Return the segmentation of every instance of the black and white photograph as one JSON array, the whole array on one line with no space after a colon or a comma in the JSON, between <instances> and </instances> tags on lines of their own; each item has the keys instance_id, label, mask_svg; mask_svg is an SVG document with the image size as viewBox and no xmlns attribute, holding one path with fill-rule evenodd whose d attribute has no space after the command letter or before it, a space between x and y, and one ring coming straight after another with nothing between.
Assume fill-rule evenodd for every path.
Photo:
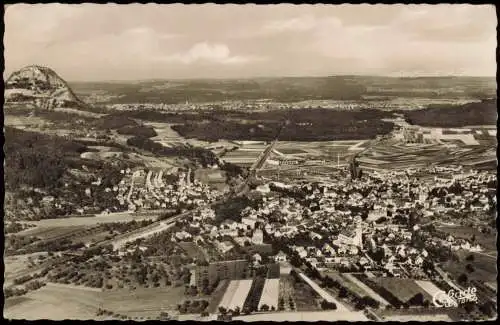
<instances>
[{"instance_id":1,"label":"black and white photograph","mask_svg":"<svg viewBox=\"0 0 500 325\"><path fill-rule=\"evenodd\" d=\"M336 4L115 4L17 3L4 6L4 267L4 318L8 320L241 321L461 322L497 319L497 62L497 18L495 5L451 4Z\"/></svg>"}]
</instances>

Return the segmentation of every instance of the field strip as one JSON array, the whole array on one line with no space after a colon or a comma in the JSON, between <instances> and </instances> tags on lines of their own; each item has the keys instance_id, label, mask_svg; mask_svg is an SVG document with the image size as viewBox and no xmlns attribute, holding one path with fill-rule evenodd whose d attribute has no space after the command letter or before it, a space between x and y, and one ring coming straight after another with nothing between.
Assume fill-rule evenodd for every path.
<instances>
[{"instance_id":1,"label":"field strip","mask_svg":"<svg viewBox=\"0 0 500 325\"><path fill-rule=\"evenodd\" d=\"M362 141L361 141L349 147L348 150L351 151L360 150L364 150L365 148L360 146L366 143L366 140Z\"/></svg>"},{"instance_id":2,"label":"field strip","mask_svg":"<svg viewBox=\"0 0 500 325\"><path fill-rule=\"evenodd\" d=\"M302 273L299 273L299 276L316 291L317 294L319 295L328 302L332 302L336 304L337 306L336 312L337 311L350 311L345 306L317 284L312 280Z\"/></svg>"},{"instance_id":3,"label":"field strip","mask_svg":"<svg viewBox=\"0 0 500 325\"><path fill-rule=\"evenodd\" d=\"M279 278L277 279L266 279L264 285L260 300L258 306L259 311L261 307L263 304L267 305L270 309L273 305L276 309L278 308L279 290Z\"/></svg>"},{"instance_id":4,"label":"field strip","mask_svg":"<svg viewBox=\"0 0 500 325\"><path fill-rule=\"evenodd\" d=\"M236 281L231 281L228 286L219 305L221 307L228 308L229 304L230 305L234 295L235 295L237 287L237 285Z\"/></svg>"},{"instance_id":5,"label":"field strip","mask_svg":"<svg viewBox=\"0 0 500 325\"><path fill-rule=\"evenodd\" d=\"M48 219L44 219L37 221L31 221L27 222L39 227L57 227L78 226L95 225L99 223L127 222L135 220L138 221L146 219L156 219L159 213L154 211L150 211L152 212L138 213L120 212L107 214L103 214L97 215L93 217L74 217L64 218ZM30 228L22 232L24 232L34 229Z\"/></svg>"},{"instance_id":6,"label":"field strip","mask_svg":"<svg viewBox=\"0 0 500 325\"><path fill-rule=\"evenodd\" d=\"M231 281L221 302L219 306L223 307L227 309L231 309L233 310L238 307L242 309L247 296L251 288L253 280L249 279L250 280L235 280Z\"/></svg>"},{"instance_id":7,"label":"field strip","mask_svg":"<svg viewBox=\"0 0 500 325\"><path fill-rule=\"evenodd\" d=\"M445 302L444 301L455 303L457 302L452 298L450 297L446 294L445 294L443 290L440 289L430 281L418 281L418 280L414 282L432 297L437 297L438 293L443 293L439 298L442 298L437 301Z\"/></svg>"},{"instance_id":8,"label":"field strip","mask_svg":"<svg viewBox=\"0 0 500 325\"><path fill-rule=\"evenodd\" d=\"M102 292L102 289L98 288L94 288L85 286L73 285L69 284L65 284L50 282L49 283L48 281L47 286L52 287L65 288L70 289L74 289L90 291L97 292Z\"/></svg>"},{"instance_id":9,"label":"field strip","mask_svg":"<svg viewBox=\"0 0 500 325\"><path fill-rule=\"evenodd\" d=\"M378 301L381 305L386 306L391 304L388 302L365 284L351 274L347 273L342 274L342 275L359 287L367 293L369 294L369 296Z\"/></svg>"}]
</instances>

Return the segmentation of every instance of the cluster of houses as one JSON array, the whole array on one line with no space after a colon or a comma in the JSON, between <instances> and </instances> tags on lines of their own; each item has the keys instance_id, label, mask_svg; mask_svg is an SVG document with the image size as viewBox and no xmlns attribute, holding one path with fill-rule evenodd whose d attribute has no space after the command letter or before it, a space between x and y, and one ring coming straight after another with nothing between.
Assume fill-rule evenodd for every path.
<instances>
[{"instance_id":1,"label":"cluster of houses","mask_svg":"<svg viewBox=\"0 0 500 325\"><path fill-rule=\"evenodd\" d=\"M219 228L213 227L210 234L214 237L224 235L232 237L237 244L260 243L254 237L260 238L260 228L268 236L278 239L289 239L292 243L297 236L310 239L311 246L290 246L303 260L320 269L341 266L349 267L362 265L365 270L370 269L382 270L396 276L413 273L423 277L422 266L425 260L431 258L426 250L412 247L412 233L420 231L419 226L400 225L391 221L395 214L402 213L408 215L412 208L418 208L424 215L440 215L439 199L431 196L431 190L438 185L411 180L408 173L387 172L354 183L341 179L321 183L320 187L313 189L312 185L306 185L307 194L306 199L309 205L305 205L297 199L286 196L275 196L268 192L261 205L256 209L248 207L241 214L241 222L230 221L222 223ZM456 182L463 182L464 187L476 190L475 196L486 195L487 190L484 184L491 180L491 175L486 174L478 180L466 176L447 184L449 186ZM456 250L481 251L481 246L472 244L467 240L450 238L443 240L434 240L429 242ZM376 263L365 253L369 250L383 250L384 259ZM227 241L217 244L221 251L229 251L235 244ZM277 260L287 259L283 254L275 256ZM383 216L386 221L377 223ZM244 237L240 231L245 230ZM363 209L365 213L362 219Z\"/></svg>"},{"instance_id":2,"label":"cluster of houses","mask_svg":"<svg viewBox=\"0 0 500 325\"><path fill-rule=\"evenodd\" d=\"M121 206L127 206L129 211L133 212L139 209L175 209L179 207L188 207L197 206L212 202L218 198L219 193L213 190L207 185L195 180L191 181L191 171L168 170L165 174L163 170L154 171L152 170L146 171L140 168L134 171L127 169L121 171L124 176L120 183L110 188L106 188L107 192L111 191L116 192L116 198ZM164 177L173 176L178 180L173 183L166 182Z\"/></svg>"}]
</instances>

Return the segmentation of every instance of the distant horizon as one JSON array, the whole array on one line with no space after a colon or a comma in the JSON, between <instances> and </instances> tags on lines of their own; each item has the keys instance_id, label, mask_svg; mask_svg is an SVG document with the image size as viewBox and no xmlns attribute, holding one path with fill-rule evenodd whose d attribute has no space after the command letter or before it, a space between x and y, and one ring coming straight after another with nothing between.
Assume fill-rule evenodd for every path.
<instances>
[{"instance_id":1,"label":"distant horizon","mask_svg":"<svg viewBox=\"0 0 500 325\"><path fill-rule=\"evenodd\" d=\"M326 75L322 76L281 76L259 77L221 77L177 78L164 78L142 79L133 79L111 80L64 80L69 83L105 83L150 82L173 81L186 81L209 80L247 80L270 79L296 79L340 77L359 77L382 78L407 79L428 78L459 78L496 79L496 76L479 76L451 75L435 76L429 75L407 76L398 76L376 75Z\"/></svg>"},{"instance_id":2,"label":"distant horizon","mask_svg":"<svg viewBox=\"0 0 500 325\"><path fill-rule=\"evenodd\" d=\"M76 5L54 4L11 4L5 11L4 55L6 71L15 71L14 67L22 67L34 62L50 67L67 80L96 82L152 80L239 79L292 77L321 77L335 75L398 77L465 76L490 77L496 76L496 33L497 19L494 5L447 4L429 5L296 5L283 4L271 6L245 5L229 5L135 4L119 5L86 3Z\"/></svg>"},{"instance_id":3,"label":"distant horizon","mask_svg":"<svg viewBox=\"0 0 500 325\"><path fill-rule=\"evenodd\" d=\"M127 79L105 79L95 80L87 79L75 80L67 79L56 70L49 66L38 64L30 64L8 73L4 70L4 80L6 80L15 72L27 67L38 66L48 68L52 70L60 76L64 80L69 83L117 83L138 82L183 81L210 80L246 80L269 79L294 79L341 77L357 77L380 78L410 79L421 78L467 78L490 79L496 79L496 75L492 76L484 75L422 75L385 75L355 74L337 74L315 75L289 75L267 76L243 77L194 77L184 78L180 77L149 78Z\"/></svg>"}]
</instances>

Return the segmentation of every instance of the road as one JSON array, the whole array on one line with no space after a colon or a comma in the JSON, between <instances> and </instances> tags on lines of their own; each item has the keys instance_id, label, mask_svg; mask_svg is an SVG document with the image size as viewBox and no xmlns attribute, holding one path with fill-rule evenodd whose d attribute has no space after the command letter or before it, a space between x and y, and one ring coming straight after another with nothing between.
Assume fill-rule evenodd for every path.
<instances>
[{"instance_id":1,"label":"road","mask_svg":"<svg viewBox=\"0 0 500 325\"><path fill-rule=\"evenodd\" d=\"M448 285L456 290L460 291L463 290L462 288L457 285L451 280L446 272L439 267L440 266L435 265L435 269L438 273Z\"/></svg>"}]
</instances>

